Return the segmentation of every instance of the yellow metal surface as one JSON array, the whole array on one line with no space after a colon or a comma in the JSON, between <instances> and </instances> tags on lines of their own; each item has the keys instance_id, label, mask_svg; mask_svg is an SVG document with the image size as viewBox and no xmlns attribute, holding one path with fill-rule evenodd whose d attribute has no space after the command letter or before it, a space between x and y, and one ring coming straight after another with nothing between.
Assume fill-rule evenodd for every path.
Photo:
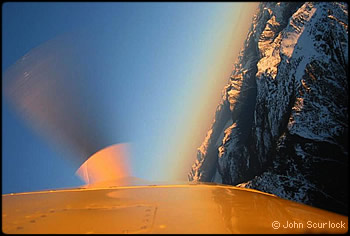
<instances>
[{"instance_id":1,"label":"yellow metal surface","mask_svg":"<svg viewBox=\"0 0 350 236\"><path fill-rule=\"evenodd\" d=\"M85 189L72 189L2 195L2 229L4 233L129 233L346 233L348 229L348 217L282 199L269 194L242 188L220 185L199 185L188 184L182 185L137 186Z\"/></svg>"}]
</instances>

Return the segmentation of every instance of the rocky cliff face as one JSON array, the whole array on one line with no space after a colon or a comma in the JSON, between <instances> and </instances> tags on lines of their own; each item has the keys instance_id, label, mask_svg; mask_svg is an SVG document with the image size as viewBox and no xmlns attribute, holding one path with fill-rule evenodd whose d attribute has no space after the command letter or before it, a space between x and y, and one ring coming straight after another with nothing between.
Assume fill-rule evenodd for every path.
<instances>
[{"instance_id":1,"label":"rocky cliff face","mask_svg":"<svg viewBox=\"0 0 350 236\"><path fill-rule=\"evenodd\" d=\"M348 214L348 76L348 3L325 2L311 3L284 3L261 3L231 76L229 83L224 87L222 100L217 109L214 121L202 145L198 150L197 159L189 174L189 181L215 182L253 188L285 198L343 214Z\"/></svg>"}]
</instances>

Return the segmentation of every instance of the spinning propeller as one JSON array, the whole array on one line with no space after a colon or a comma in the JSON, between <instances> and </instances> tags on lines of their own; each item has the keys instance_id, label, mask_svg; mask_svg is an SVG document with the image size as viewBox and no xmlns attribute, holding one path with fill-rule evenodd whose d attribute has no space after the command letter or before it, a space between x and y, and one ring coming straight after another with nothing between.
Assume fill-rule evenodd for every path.
<instances>
[{"instance_id":1,"label":"spinning propeller","mask_svg":"<svg viewBox=\"0 0 350 236\"><path fill-rule=\"evenodd\" d=\"M89 89L102 81L98 78L91 78L91 74L94 64L89 61L88 54L84 53L88 50L87 44L80 45L71 36L65 35L46 42L30 51L20 59L6 71L3 77L4 93L6 97L16 110L36 131L41 133L46 138L63 147L68 148L74 152L74 158L69 160L76 170L76 174L89 185L113 181L131 175L129 160L130 156L128 152L129 146L123 139L122 135L107 135L112 132L106 125L105 118L109 111L103 111L103 101L96 101L103 91L96 91Z\"/></svg>"}]
</instances>

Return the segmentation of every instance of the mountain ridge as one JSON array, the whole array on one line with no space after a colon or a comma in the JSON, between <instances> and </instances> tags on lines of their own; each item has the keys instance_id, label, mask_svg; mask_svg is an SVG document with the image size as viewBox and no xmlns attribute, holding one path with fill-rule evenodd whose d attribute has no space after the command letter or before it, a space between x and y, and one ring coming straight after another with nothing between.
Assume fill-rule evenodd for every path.
<instances>
[{"instance_id":1,"label":"mountain ridge","mask_svg":"<svg viewBox=\"0 0 350 236\"><path fill-rule=\"evenodd\" d=\"M347 215L348 200L347 174L348 162L348 83L347 79L348 53L348 11L347 3L326 2L310 3L268 3L260 4L242 49L234 66L229 82L223 90L222 100L217 108L214 120L203 143L197 152L197 158L188 176L190 181L214 182L242 186L274 194L281 197Z\"/></svg>"}]
</instances>

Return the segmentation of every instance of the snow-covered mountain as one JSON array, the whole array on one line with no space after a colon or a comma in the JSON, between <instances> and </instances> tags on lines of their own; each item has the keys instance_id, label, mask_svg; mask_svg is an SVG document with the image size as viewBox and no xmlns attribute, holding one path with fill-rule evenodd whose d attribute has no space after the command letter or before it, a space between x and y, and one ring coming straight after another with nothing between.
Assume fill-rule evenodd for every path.
<instances>
[{"instance_id":1,"label":"snow-covered mountain","mask_svg":"<svg viewBox=\"0 0 350 236\"><path fill-rule=\"evenodd\" d=\"M188 176L190 181L214 182L234 185L261 190L288 199L344 214L348 214L348 68L348 3L325 2L309 3L298 2L264 3L260 4L242 49L235 64L229 83L225 86L221 103L218 105L213 123L197 153L197 158Z\"/></svg>"}]
</instances>

